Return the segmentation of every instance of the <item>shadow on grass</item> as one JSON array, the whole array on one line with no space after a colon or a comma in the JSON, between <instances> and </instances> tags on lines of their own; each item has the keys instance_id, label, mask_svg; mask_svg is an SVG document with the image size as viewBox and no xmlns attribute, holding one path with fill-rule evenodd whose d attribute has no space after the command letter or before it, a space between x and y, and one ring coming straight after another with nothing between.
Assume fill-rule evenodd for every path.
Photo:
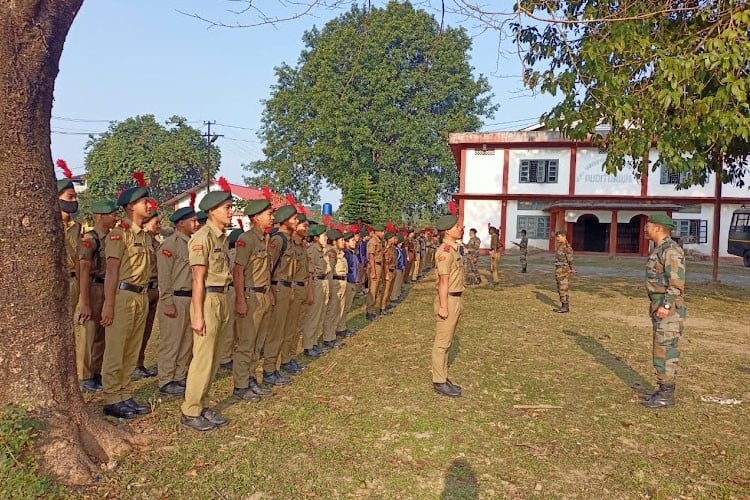
<instances>
[{"instance_id":1,"label":"shadow on grass","mask_svg":"<svg viewBox=\"0 0 750 500\"><path fill-rule=\"evenodd\" d=\"M546 295L538 291L533 292L535 293L536 299L544 304L555 307L559 307L559 304L557 303L552 299Z\"/></svg>"},{"instance_id":2,"label":"shadow on grass","mask_svg":"<svg viewBox=\"0 0 750 500\"><path fill-rule=\"evenodd\" d=\"M585 351L591 355L597 361L609 369L620 379L627 384L630 388L639 393L647 393L654 389L650 382L645 379L637 372L619 358L610 352L599 342L595 339L591 337L583 335L578 332L566 329L562 332L569 336Z\"/></svg>"},{"instance_id":3,"label":"shadow on grass","mask_svg":"<svg viewBox=\"0 0 750 500\"><path fill-rule=\"evenodd\" d=\"M479 498L479 491L477 478L470 464L464 458L460 458L453 461L446 472L445 483L444 489L440 496L440 500L467 499L475 499Z\"/></svg>"}]
</instances>

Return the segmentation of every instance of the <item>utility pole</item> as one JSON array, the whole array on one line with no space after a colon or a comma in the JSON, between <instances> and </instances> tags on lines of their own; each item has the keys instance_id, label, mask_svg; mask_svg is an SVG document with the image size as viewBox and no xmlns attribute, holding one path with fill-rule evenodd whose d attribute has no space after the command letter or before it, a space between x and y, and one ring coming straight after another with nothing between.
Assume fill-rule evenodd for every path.
<instances>
[{"instance_id":1,"label":"utility pole","mask_svg":"<svg viewBox=\"0 0 750 500\"><path fill-rule=\"evenodd\" d=\"M216 124L216 121L209 121L211 120L202 122L207 126L207 133L201 135L206 138L207 150L206 178L206 191L208 192L210 189L211 172L210 174L211 166L211 149L212 145L219 137L223 137L223 134L211 134L211 125Z\"/></svg>"}]
</instances>

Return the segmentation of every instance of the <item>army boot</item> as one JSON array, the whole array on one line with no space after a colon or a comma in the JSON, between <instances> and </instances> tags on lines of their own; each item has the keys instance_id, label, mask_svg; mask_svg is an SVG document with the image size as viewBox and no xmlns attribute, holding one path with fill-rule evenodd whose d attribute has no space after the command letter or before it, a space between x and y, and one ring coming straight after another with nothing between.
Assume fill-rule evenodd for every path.
<instances>
[{"instance_id":1,"label":"army boot","mask_svg":"<svg viewBox=\"0 0 750 500\"><path fill-rule=\"evenodd\" d=\"M569 303L567 302L563 302L560 307L556 308L553 309L554 312L559 313L568 313L569 311Z\"/></svg>"},{"instance_id":2,"label":"army boot","mask_svg":"<svg viewBox=\"0 0 750 500\"><path fill-rule=\"evenodd\" d=\"M521 270L522 273L527 273L527 267L525 264L522 268L522 272Z\"/></svg>"},{"instance_id":3,"label":"army boot","mask_svg":"<svg viewBox=\"0 0 750 500\"><path fill-rule=\"evenodd\" d=\"M675 386L674 384L659 383L659 390L658 390L642 403L644 407L657 409L673 407L675 404L674 394Z\"/></svg>"}]
</instances>

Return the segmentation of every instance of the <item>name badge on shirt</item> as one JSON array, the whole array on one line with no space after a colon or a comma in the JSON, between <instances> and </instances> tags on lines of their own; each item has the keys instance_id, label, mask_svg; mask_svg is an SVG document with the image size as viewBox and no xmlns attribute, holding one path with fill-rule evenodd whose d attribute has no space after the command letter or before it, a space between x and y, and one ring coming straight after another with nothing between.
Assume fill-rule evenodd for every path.
<instances>
[{"instance_id":1,"label":"name badge on shirt","mask_svg":"<svg viewBox=\"0 0 750 500\"><path fill-rule=\"evenodd\" d=\"M222 248L218 247L213 250L214 253L220 253L224 250Z\"/></svg>"}]
</instances>

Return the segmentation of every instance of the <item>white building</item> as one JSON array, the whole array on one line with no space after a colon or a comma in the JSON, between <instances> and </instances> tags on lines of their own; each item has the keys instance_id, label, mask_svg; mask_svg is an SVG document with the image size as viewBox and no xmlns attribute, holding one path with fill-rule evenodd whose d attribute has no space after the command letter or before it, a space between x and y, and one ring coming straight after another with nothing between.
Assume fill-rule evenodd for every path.
<instances>
[{"instance_id":1,"label":"white building","mask_svg":"<svg viewBox=\"0 0 750 500\"><path fill-rule=\"evenodd\" d=\"M642 229L649 214L660 210L669 214L677 221L677 230L686 249L711 255L714 241L718 242L720 256L727 256L727 239L729 223L734 210L744 204L750 204L750 174L744 188L728 185L721 186L720 232L714 236L717 191L713 175L705 185L682 190L674 189L679 177L665 171L651 172L638 179L627 169L615 175L606 174L602 168L606 154L589 143L565 139L557 131L533 131L450 134L448 141L459 170L460 186L456 195L462 220L467 229L476 228L485 248L489 243L488 224L501 228L501 237L506 248L519 239L521 229L527 229L530 246L554 251L554 231L565 228L575 251L645 255L649 248ZM649 158L652 164L657 158L656 150L652 149Z\"/></svg>"}]
</instances>

